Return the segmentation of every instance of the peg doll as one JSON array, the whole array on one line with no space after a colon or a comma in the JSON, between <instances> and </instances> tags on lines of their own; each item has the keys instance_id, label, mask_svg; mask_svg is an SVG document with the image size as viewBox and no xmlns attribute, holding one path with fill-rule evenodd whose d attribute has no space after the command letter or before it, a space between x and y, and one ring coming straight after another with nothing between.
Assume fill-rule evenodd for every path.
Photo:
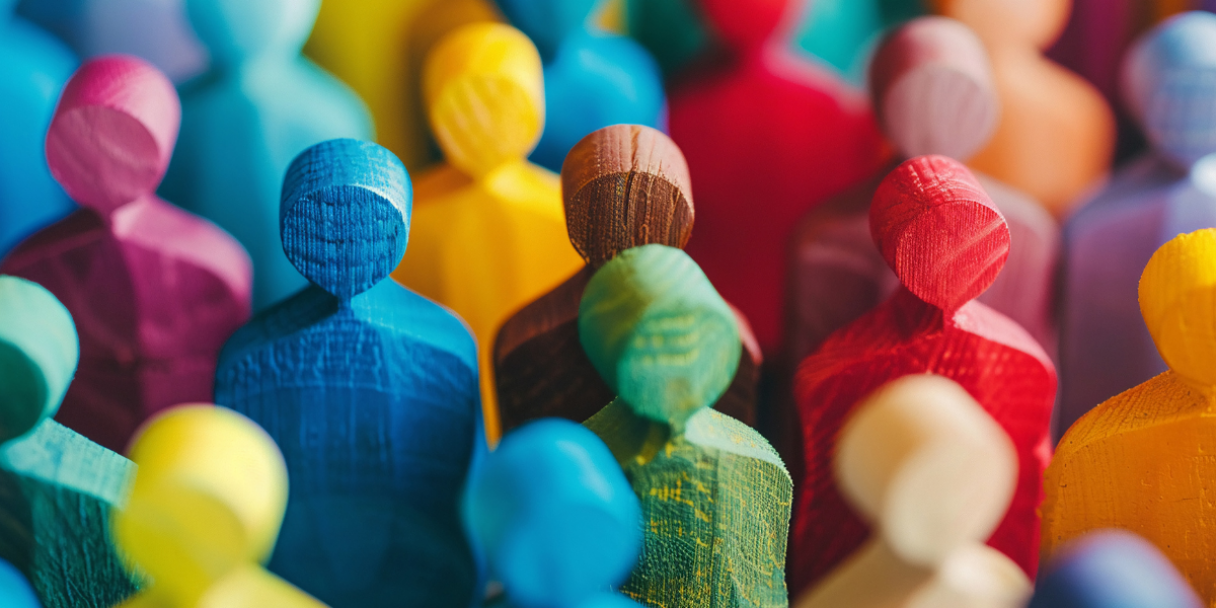
<instances>
[{"instance_id":1,"label":"peg doll","mask_svg":"<svg viewBox=\"0 0 1216 608\"><path fill-rule=\"evenodd\" d=\"M924 13L926 7L923 0L813 0L806 10L806 16L800 25L797 40L799 47L817 57L856 83L864 82L866 62L874 44L880 39L884 30L897 26Z\"/></svg>"},{"instance_id":2,"label":"peg doll","mask_svg":"<svg viewBox=\"0 0 1216 608\"><path fill-rule=\"evenodd\" d=\"M1033 577L1037 561L1038 517L1035 511L1042 497L1041 474L1050 458L1049 424L1056 386L1055 370L1042 348L1015 322L974 300L992 284L1008 256L1010 237L1004 218L965 166L945 157L927 155L903 163L880 184L870 209L871 230L880 253L902 283L898 291L884 303L828 338L816 353L802 361L794 382L802 435L803 467L791 538L791 587L796 593L815 583L866 540L869 528L849 509L828 469L838 430L860 397L891 380L910 374L935 373L957 382L1008 432L1017 450L1019 474L1012 504L989 542Z\"/></svg>"},{"instance_id":3,"label":"peg doll","mask_svg":"<svg viewBox=\"0 0 1216 608\"><path fill-rule=\"evenodd\" d=\"M133 579L127 577L106 533L110 507L120 504L134 467L123 457L92 442L77 433L51 420L72 379L81 352L70 312L43 287L20 278L0 275L0 556L28 577L44 608L109 608L134 591ZM5 583L0 581L0 601L0 606L13 607Z\"/></svg>"},{"instance_id":4,"label":"peg doll","mask_svg":"<svg viewBox=\"0 0 1216 608\"><path fill-rule=\"evenodd\" d=\"M1068 224L1063 287L1062 346L1064 381L1059 428L1064 430L1096 404L1167 370L1140 318L1136 297L1139 274L1157 248L1178 234L1216 225L1216 161L1216 115L1211 110L1209 100L1216 95L1216 15L1195 12L1176 16L1148 33L1129 53L1123 76L1129 106L1140 119L1153 151L1116 176L1112 184L1084 206Z\"/></svg>"},{"instance_id":5,"label":"peg doll","mask_svg":"<svg viewBox=\"0 0 1216 608\"><path fill-rule=\"evenodd\" d=\"M1016 452L1007 435L960 385L936 375L913 375L893 381L865 399L842 430L833 466L841 491L857 512L875 526L875 535L819 584L796 601L797 608L960 607L1021 608L1031 589L1030 581L1009 558L983 545L1009 506L1017 476Z\"/></svg>"},{"instance_id":6,"label":"peg doll","mask_svg":"<svg viewBox=\"0 0 1216 608\"><path fill-rule=\"evenodd\" d=\"M645 535L639 563L620 591L650 606L788 606L784 571L792 484L779 456L757 432L738 421L708 408L729 386L739 360L739 336L735 316L691 258L678 249L654 244L627 249L601 267L589 281L580 305L579 336L589 358L618 398L585 423L611 448L641 502Z\"/></svg>"},{"instance_id":7,"label":"peg doll","mask_svg":"<svg viewBox=\"0 0 1216 608\"><path fill-rule=\"evenodd\" d=\"M133 567L150 578L141 592L116 608L227 608L231 607L326 608L323 604L268 572L260 564L273 549L287 501L287 474L283 457L269 436L253 422L230 410L209 405L186 405L169 409L150 420L133 439L129 454L137 467L126 506L117 509L112 519L112 538Z\"/></svg>"},{"instance_id":8,"label":"peg doll","mask_svg":"<svg viewBox=\"0 0 1216 608\"><path fill-rule=\"evenodd\" d=\"M125 56L109 56L88 61L70 80L62 95L46 140L46 156L54 177L82 208L25 241L0 265L0 272L28 278L45 286L71 311L80 334L81 364L56 419L109 449L120 450L142 420L163 408L185 402L210 399L216 359L225 339L250 316L251 271L248 256L238 243L219 228L158 198L154 193L172 153L179 123L179 102L172 85L165 76L141 60Z\"/></svg>"},{"instance_id":9,"label":"peg doll","mask_svg":"<svg viewBox=\"0 0 1216 608\"><path fill-rule=\"evenodd\" d=\"M182 88L183 129L161 193L170 200L213 221L236 237L249 252L254 264L254 306L258 311L303 289L308 284L285 257L279 236L278 205L282 177L292 159L310 145L336 138L372 139L372 127L365 107L349 89L298 54L316 16L320 0L261 0L255 3L224 0L186 0L191 22L211 54L212 69L205 77Z\"/></svg>"},{"instance_id":10,"label":"peg doll","mask_svg":"<svg viewBox=\"0 0 1216 608\"><path fill-rule=\"evenodd\" d=\"M397 606L407 596L414 607L467 606L473 599L478 573L460 524L458 501L470 465L485 449L479 417L475 344L458 317L387 278L404 253L409 236L412 195L409 177L399 160L380 145L352 140L335 140L312 146L292 162L285 179L280 217L286 256L313 285L255 318L228 341L221 355L215 385L216 402L244 414L262 426L282 449L292 481L288 506L270 570L335 608Z\"/></svg>"},{"instance_id":11,"label":"peg doll","mask_svg":"<svg viewBox=\"0 0 1216 608\"><path fill-rule=\"evenodd\" d=\"M0 600L7 608L43 608L26 579L16 568L6 561L0 558Z\"/></svg>"},{"instance_id":12,"label":"peg doll","mask_svg":"<svg viewBox=\"0 0 1216 608\"><path fill-rule=\"evenodd\" d=\"M1112 530L1096 532L1071 543L1052 557L1040 576L1036 590L1027 608L1199 608L1204 605L1171 563L1151 544L1136 535L1123 531Z\"/></svg>"},{"instance_id":13,"label":"peg doll","mask_svg":"<svg viewBox=\"0 0 1216 608\"><path fill-rule=\"evenodd\" d=\"M535 418L557 416L581 422L597 412L615 396L591 364L578 340L578 306L588 281L598 268L627 248L653 243L682 248L692 231L694 212L687 166L680 151L670 139L654 129L636 125L615 125L596 131L578 143L567 158L562 175L567 227L571 242L587 264L584 269L507 320L497 334L494 346L494 373L504 431ZM752 426L756 421L756 386L761 356L745 320L740 317L740 331L743 341L739 369L729 389L713 407Z\"/></svg>"},{"instance_id":14,"label":"peg doll","mask_svg":"<svg viewBox=\"0 0 1216 608\"><path fill-rule=\"evenodd\" d=\"M1216 562L1211 559L1210 548L1215 537L1204 524L1216 515L1216 508L1205 497L1213 467L1206 455L1214 448L1212 419L1216 333L1211 303L1216 291L1216 230L1210 228L1178 236L1163 245L1151 258L1140 280L1139 297L1143 319L1169 370L1098 405L1069 428L1062 438L1045 479L1046 500L1043 506L1043 555L1052 555L1061 544L1092 530L1117 527L1141 535L1165 554L1210 606L1216 599Z\"/></svg>"},{"instance_id":15,"label":"peg doll","mask_svg":"<svg viewBox=\"0 0 1216 608\"><path fill-rule=\"evenodd\" d=\"M77 65L70 50L52 36L12 13L17 0L2 0L0 4L0 132L3 136L0 140L0 258L25 237L68 214L74 208L70 200L52 178L45 161L43 146L46 130L51 121L57 96Z\"/></svg>"},{"instance_id":16,"label":"peg doll","mask_svg":"<svg viewBox=\"0 0 1216 608\"><path fill-rule=\"evenodd\" d=\"M540 135L544 105L540 58L533 44L519 31L501 24L472 24L459 29L440 42L428 60L424 83L432 126L448 162L419 177L411 247L393 275L398 282L452 309L468 323L480 344L482 400L489 440L496 442L500 427L493 383L493 341L498 329L512 313L544 294L578 271L583 266L567 235L558 176L525 160Z\"/></svg>"},{"instance_id":17,"label":"peg doll","mask_svg":"<svg viewBox=\"0 0 1216 608\"><path fill-rule=\"evenodd\" d=\"M991 141L968 162L971 167L1027 194L1059 218L1065 216L1083 193L1106 176L1113 154L1115 125L1112 110L1093 85L1041 55L1060 34L1067 21L1071 0L1037 0L1015 3L980 0L931 0L937 13L960 20L976 32L988 49L1001 101L1001 120Z\"/></svg>"}]
</instances>

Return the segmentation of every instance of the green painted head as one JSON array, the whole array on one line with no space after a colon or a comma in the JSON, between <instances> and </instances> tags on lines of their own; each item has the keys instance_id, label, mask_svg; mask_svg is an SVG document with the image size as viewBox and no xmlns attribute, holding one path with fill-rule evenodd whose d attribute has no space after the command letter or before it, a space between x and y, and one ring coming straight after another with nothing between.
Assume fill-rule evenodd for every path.
<instances>
[{"instance_id":1,"label":"green painted head","mask_svg":"<svg viewBox=\"0 0 1216 608\"><path fill-rule=\"evenodd\" d=\"M41 421L55 414L74 375L79 358L79 343L73 320L65 307L49 292L38 284L12 276L0 276L0 443L6 442L29 432Z\"/></svg>"}]
</instances>

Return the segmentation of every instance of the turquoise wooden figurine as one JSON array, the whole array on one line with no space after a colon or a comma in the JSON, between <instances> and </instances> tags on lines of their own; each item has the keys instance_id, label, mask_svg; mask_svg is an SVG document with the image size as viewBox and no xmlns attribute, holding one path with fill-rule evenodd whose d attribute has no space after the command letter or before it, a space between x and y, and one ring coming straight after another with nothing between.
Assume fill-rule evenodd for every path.
<instances>
[{"instance_id":1,"label":"turquoise wooden figurine","mask_svg":"<svg viewBox=\"0 0 1216 608\"><path fill-rule=\"evenodd\" d=\"M48 290L21 278L0 275L0 556L27 576L44 608L108 608L134 592L135 584L125 573L107 535L110 509L120 503L135 467L125 459L52 420L72 378L79 358L78 338L70 313ZM9 599L4 581L0 581L0 600ZM1 600L0 605L9 608L15 604ZM8 577L0 570L0 579Z\"/></svg>"},{"instance_id":2,"label":"turquoise wooden figurine","mask_svg":"<svg viewBox=\"0 0 1216 608\"><path fill-rule=\"evenodd\" d=\"M1200 608L1204 604L1167 558L1153 545L1132 533L1120 529L1093 533L1067 546L1053 557L1039 577L1036 591L1027 608Z\"/></svg>"},{"instance_id":3,"label":"turquoise wooden figurine","mask_svg":"<svg viewBox=\"0 0 1216 608\"><path fill-rule=\"evenodd\" d=\"M480 408L475 342L456 315L387 279L407 248L412 204L411 182L404 167L392 153L373 143L344 139L316 144L292 162L284 183L280 219L286 257L313 285L257 316L231 338L221 354L216 380L216 404L235 409L257 422L275 439L284 455L291 481L288 508L269 569L334 608L370 608L409 605L421 608L468 606L478 589L478 570L462 529L458 501L470 466L485 449Z\"/></svg>"},{"instance_id":4,"label":"turquoise wooden figurine","mask_svg":"<svg viewBox=\"0 0 1216 608\"><path fill-rule=\"evenodd\" d=\"M804 20L799 25L796 40L797 45L843 74L852 82L859 85L864 83L867 63L873 49L887 29L924 14L926 9L924 0L810 0Z\"/></svg>"},{"instance_id":5,"label":"turquoise wooden figurine","mask_svg":"<svg viewBox=\"0 0 1216 608\"><path fill-rule=\"evenodd\" d=\"M738 364L741 348L736 318L696 264L681 250L661 245L647 245L624 251L597 271L586 287L580 306L579 335L588 357L618 398L584 424L605 441L623 468L642 506L645 536L640 562L620 591L651 607L785 607L788 603L784 572L792 493L791 479L778 455L758 433L742 423L708 408L727 390Z\"/></svg>"},{"instance_id":6,"label":"turquoise wooden figurine","mask_svg":"<svg viewBox=\"0 0 1216 608\"><path fill-rule=\"evenodd\" d=\"M23 574L11 564L0 558L0 604L8 608L43 608Z\"/></svg>"},{"instance_id":7,"label":"turquoise wooden figurine","mask_svg":"<svg viewBox=\"0 0 1216 608\"><path fill-rule=\"evenodd\" d=\"M352 91L299 54L320 9L320 0L260 0L256 2L235 2L227 0L186 0L190 19L212 56L211 72L181 88L183 110L181 136L161 193L170 200L217 223L240 241L249 252L254 264L254 310L260 310L306 287L307 281L285 257L279 234L279 191L289 163L308 146L334 138L372 139L372 124L366 108Z\"/></svg>"}]
</instances>

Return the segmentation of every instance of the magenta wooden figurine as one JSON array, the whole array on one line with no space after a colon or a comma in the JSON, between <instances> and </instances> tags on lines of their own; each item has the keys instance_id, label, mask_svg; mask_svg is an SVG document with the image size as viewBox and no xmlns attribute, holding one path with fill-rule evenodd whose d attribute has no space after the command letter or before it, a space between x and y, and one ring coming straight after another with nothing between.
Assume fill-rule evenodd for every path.
<instances>
[{"instance_id":1,"label":"magenta wooden figurine","mask_svg":"<svg viewBox=\"0 0 1216 608\"><path fill-rule=\"evenodd\" d=\"M129 56L106 56L86 63L70 80L61 97L46 140L47 159L53 176L82 208L23 242L0 266L0 271L41 283L68 308L76 322L81 342L81 365L55 419L108 448L121 451L137 426L148 416L173 404L210 401L217 357L226 339L250 317L251 268L248 256L233 238L213 225L156 197L154 193L163 176L174 147L180 120L180 105L172 83L151 65Z\"/></svg>"}]
</instances>

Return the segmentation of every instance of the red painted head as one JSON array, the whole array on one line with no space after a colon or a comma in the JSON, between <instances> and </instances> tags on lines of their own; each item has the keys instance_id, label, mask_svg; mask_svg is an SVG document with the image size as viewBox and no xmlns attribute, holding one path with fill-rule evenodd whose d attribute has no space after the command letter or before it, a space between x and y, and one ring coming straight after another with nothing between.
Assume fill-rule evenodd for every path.
<instances>
[{"instance_id":1,"label":"red painted head","mask_svg":"<svg viewBox=\"0 0 1216 608\"><path fill-rule=\"evenodd\" d=\"M1008 258L1010 235L1005 219L968 169L959 162L944 156L921 156L905 162L884 179L873 199L870 217L872 234L884 258L907 289L926 302L946 311L954 311L981 294L992 284Z\"/></svg>"},{"instance_id":2,"label":"red painted head","mask_svg":"<svg viewBox=\"0 0 1216 608\"><path fill-rule=\"evenodd\" d=\"M789 9L794 3L790 0L699 0L702 11L711 24L714 31L729 45L736 48L749 48L761 45L773 35L783 24L785 19L795 17L795 11Z\"/></svg>"}]
</instances>

